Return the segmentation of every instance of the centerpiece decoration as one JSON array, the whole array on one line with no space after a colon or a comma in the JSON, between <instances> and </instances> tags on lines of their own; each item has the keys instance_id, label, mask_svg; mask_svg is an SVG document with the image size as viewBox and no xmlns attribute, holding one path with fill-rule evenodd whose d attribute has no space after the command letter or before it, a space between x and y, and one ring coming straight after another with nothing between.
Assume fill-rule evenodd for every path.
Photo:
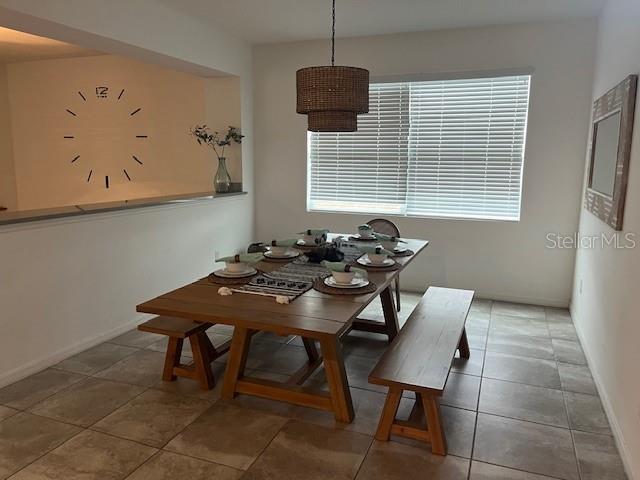
<instances>
[{"instance_id":1,"label":"centerpiece decoration","mask_svg":"<svg viewBox=\"0 0 640 480\"><path fill-rule=\"evenodd\" d=\"M206 125L197 125L190 130L190 134L195 138L198 144L208 146L213 149L218 159L218 168L214 180L214 188L217 193L228 193L231 189L231 179L226 166L225 148L232 143L241 144L244 137L241 133L239 128L231 126L230 125L224 135L216 131L212 132Z\"/></svg>"}]
</instances>

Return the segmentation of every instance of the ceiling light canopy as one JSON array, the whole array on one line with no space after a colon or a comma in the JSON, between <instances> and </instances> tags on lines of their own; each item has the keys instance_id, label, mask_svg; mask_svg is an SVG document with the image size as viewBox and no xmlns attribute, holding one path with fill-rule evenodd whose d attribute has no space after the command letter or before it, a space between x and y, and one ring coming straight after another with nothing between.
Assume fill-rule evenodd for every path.
<instances>
[{"instance_id":1,"label":"ceiling light canopy","mask_svg":"<svg viewBox=\"0 0 640 480\"><path fill-rule=\"evenodd\" d=\"M297 96L297 113L308 115L308 130L316 132L352 132L357 130L357 115L369 112L369 71L363 68L335 65L335 0L332 0L331 66L318 66L302 68L296 72Z\"/></svg>"}]
</instances>

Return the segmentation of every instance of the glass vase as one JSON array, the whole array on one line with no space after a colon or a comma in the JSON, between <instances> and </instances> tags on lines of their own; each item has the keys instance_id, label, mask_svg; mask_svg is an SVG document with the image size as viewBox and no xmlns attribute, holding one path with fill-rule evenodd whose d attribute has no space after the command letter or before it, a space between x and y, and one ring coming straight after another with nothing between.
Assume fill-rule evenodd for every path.
<instances>
[{"instance_id":1,"label":"glass vase","mask_svg":"<svg viewBox=\"0 0 640 480\"><path fill-rule=\"evenodd\" d=\"M218 168L214 180L214 187L216 193L226 193L230 192L231 186L231 179L227 169L225 157L219 157Z\"/></svg>"}]
</instances>

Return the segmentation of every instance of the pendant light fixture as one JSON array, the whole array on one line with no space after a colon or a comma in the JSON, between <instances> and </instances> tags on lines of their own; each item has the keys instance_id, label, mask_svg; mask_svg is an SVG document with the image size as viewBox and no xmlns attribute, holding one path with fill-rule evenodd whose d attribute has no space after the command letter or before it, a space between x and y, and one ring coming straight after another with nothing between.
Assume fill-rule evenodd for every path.
<instances>
[{"instance_id":1,"label":"pendant light fixture","mask_svg":"<svg viewBox=\"0 0 640 480\"><path fill-rule=\"evenodd\" d=\"M335 65L335 0L332 0L331 65L302 68L296 72L297 90L297 113L308 115L308 130L315 132L352 132L357 130L357 114L367 113L369 109L369 71L361 68Z\"/></svg>"}]
</instances>

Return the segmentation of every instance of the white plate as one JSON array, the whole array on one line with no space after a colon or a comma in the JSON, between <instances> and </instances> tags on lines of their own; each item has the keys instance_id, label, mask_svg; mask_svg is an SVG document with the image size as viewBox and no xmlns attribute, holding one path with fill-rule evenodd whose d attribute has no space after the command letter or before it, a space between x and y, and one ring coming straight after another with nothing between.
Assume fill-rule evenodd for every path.
<instances>
[{"instance_id":1,"label":"white plate","mask_svg":"<svg viewBox=\"0 0 640 480\"><path fill-rule=\"evenodd\" d=\"M214 275L219 277L226 278L239 278L251 276L257 273L257 269L252 267L242 272L229 272L225 269L220 269L213 272Z\"/></svg>"},{"instance_id":2,"label":"white plate","mask_svg":"<svg viewBox=\"0 0 640 480\"><path fill-rule=\"evenodd\" d=\"M300 254L300 252L292 250L291 250L282 255L276 255L274 254L270 251L265 252L264 255L265 257L275 259L289 259L298 257Z\"/></svg>"},{"instance_id":3,"label":"white plate","mask_svg":"<svg viewBox=\"0 0 640 480\"><path fill-rule=\"evenodd\" d=\"M355 277L349 284L345 284L336 282L332 276L328 276L330 277L325 278L324 283L328 286L336 288L348 288L346 289L355 288L359 288L369 285L369 280L359 277Z\"/></svg>"},{"instance_id":4,"label":"white plate","mask_svg":"<svg viewBox=\"0 0 640 480\"><path fill-rule=\"evenodd\" d=\"M357 263L358 263L365 266L374 267L386 267L391 266L395 264L394 260L390 258L386 258L383 263L373 263L366 254L363 256L357 259Z\"/></svg>"},{"instance_id":5,"label":"white plate","mask_svg":"<svg viewBox=\"0 0 640 480\"><path fill-rule=\"evenodd\" d=\"M403 253L407 251L409 249L406 247L397 247L393 249L394 254L395 253Z\"/></svg>"}]
</instances>

